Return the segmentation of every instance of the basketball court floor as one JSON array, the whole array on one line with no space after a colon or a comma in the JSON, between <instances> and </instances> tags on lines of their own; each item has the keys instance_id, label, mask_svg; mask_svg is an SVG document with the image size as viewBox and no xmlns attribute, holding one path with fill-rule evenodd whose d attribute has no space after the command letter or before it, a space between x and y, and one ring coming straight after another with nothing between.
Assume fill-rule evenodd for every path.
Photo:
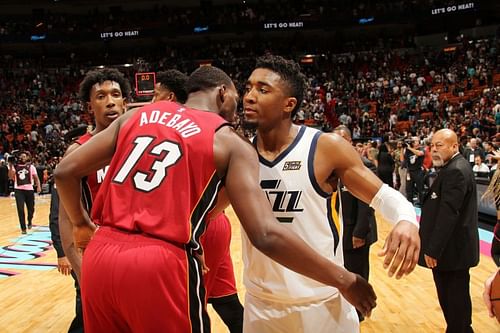
<instances>
[{"instance_id":1,"label":"basketball court floor","mask_svg":"<svg viewBox=\"0 0 500 333\"><path fill-rule=\"evenodd\" d=\"M35 332L66 332L74 315L74 290L72 277L59 275L56 267L57 259L55 251L51 245L48 222L50 195L36 196L36 209L33 230L26 235L20 234L14 197L0 198L0 333ZM370 280L378 296L378 305L371 317L361 323L361 332L400 333L444 332L445 324L438 302L430 270L419 267L410 275L400 280L389 278L382 266L382 259L375 254L382 248L385 237L390 229L390 225L379 220L379 241L371 247L371 273ZM492 233L487 231L480 231L482 252L479 266L471 270L471 290L473 309L473 327L476 333L485 333L500 332L500 325L495 319L489 318L482 300L483 281L497 269L488 254ZM227 213L231 220L233 235L231 247L240 298L243 302L245 291L242 284L242 272L240 226L232 209L228 209ZM212 332L223 333L228 331L209 306L209 313L212 319Z\"/></svg>"}]
</instances>

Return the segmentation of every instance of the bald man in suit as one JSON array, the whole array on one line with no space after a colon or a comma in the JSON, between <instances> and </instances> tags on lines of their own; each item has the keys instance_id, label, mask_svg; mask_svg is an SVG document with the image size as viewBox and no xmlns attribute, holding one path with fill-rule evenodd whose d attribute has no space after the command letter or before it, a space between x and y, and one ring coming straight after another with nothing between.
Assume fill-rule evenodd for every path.
<instances>
[{"instance_id":1,"label":"bald man in suit","mask_svg":"<svg viewBox=\"0 0 500 333\"><path fill-rule=\"evenodd\" d=\"M457 135L449 129L441 129L433 135L431 146L431 153L434 166L439 169L437 177L424 197L420 225L420 235L422 244L419 261L420 266L431 268L439 300L447 325L446 333L473 332L471 325L471 314L472 310L470 294L470 268L476 266L479 261L479 245L477 200L476 185L472 171L468 162L459 152Z\"/></svg>"}]
</instances>

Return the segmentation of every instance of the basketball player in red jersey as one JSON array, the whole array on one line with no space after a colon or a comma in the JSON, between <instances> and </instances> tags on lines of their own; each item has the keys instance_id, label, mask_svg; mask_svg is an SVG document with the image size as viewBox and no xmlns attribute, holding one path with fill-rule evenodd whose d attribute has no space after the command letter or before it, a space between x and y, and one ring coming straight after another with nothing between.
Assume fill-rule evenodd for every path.
<instances>
[{"instance_id":1,"label":"basketball player in red jersey","mask_svg":"<svg viewBox=\"0 0 500 333\"><path fill-rule=\"evenodd\" d=\"M118 117L124 113L126 105L126 97L130 92L130 85L121 72L115 69L89 70L80 85L80 97L87 105L89 112L93 114L96 126L93 132L84 134L66 150L65 157L86 142L94 135L106 128ZM75 280L76 298L75 317L70 325L69 332L83 332L83 317L79 282L80 278L81 256L73 244L72 227L62 205L58 205L60 209L54 208L54 212L59 212L57 216L51 216L51 219L58 220L61 241L63 248L64 256L58 259L58 266L68 267L72 270L71 274ZM107 166L82 178L82 202L86 210L90 212L93 200L96 196L105 174ZM52 201L57 202L57 189L52 192Z\"/></svg>"},{"instance_id":2,"label":"basketball player in red jersey","mask_svg":"<svg viewBox=\"0 0 500 333\"><path fill-rule=\"evenodd\" d=\"M73 224L76 247L86 248L83 258L82 287L86 332L209 332L210 327L203 303L204 295L200 265L193 254L201 249L199 237L203 230L206 215L215 204L218 190L224 184L227 195L252 244L267 255L293 270L326 284L337 287L345 297L365 314L374 309L376 297L371 286L360 277L333 263L314 251L299 238L276 221L268 201L258 183L258 162L255 149L216 114L234 115L238 96L233 81L222 71L214 67L201 67L191 74L187 83L188 99L184 107L164 100L127 113L62 161L54 173L62 202ZM94 203L91 220L81 205L81 193L73 189L80 187L80 178L110 163L108 174ZM101 226L97 231L94 221Z\"/></svg>"},{"instance_id":3,"label":"basketball player in red jersey","mask_svg":"<svg viewBox=\"0 0 500 333\"><path fill-rule=\"evenodd\" d=\"M205 264L209 271L203 275L207 302L210 303L226 325L231 333L241 333L243 329L243 307L239 300L237 292L232 260L230 254L231 230L230 222L225 213L221 212L210 218L207 224L205 233L200 238L204 253ZM187 93L185 88L188 77L183 73L174 69L163 71L156 74L156 81L152 103L163 100L181 103L185 103L187 98Z\"/></svg>"},{"instance_id":4,"label":"basketball player in red jersey","mask_svg":"<svg viewBox=\"0 0 500 333\"><path fill-rule=\"evenodd\" d=\"M91 132L87 133L81 137L67 149L65 156L70 154L96 134L107 128L110 124L125 112L126 106L126 98L130 92L130 85L121 72L115 69L105 68L106 69L94 70L88 72L80 85L80 98L87 104L88 110L94 116L95 124L95 129ZM64 250L69 260L73 270L77 274L78 280L80 277L81 256L74 247L72 233L72 226L62 205L59 208L60 231ZM82 177L82 201L87 211L90 212L92 207L92 203L96 196L108 167L105 167Z\"/></svg>"}]
</instances>

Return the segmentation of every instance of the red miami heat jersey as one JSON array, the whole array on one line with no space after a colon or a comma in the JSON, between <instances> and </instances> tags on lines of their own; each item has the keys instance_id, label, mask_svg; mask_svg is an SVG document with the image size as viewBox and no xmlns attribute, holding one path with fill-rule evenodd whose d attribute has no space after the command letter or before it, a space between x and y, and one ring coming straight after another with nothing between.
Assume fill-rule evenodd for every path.
<instances>
[{"instance_id":1,"label":"red miami heat jersey","mask_svg":"<svg viewBox=\"0 0 500 333\"><path fill-rule=\"evenodd\" d=\"M84 203L86 209L89 213L92 208L92 204L98 193L100 186L104 180L104 179L108 166L107 166L87 176L82 179L82 199ZM92 138L93 135L90 133L86 133L77 140L76 141L77 144L82 145Z\"/></svg>"},{"instance_id":2,"label":"red miami heat jersey","mask_svg":"<svg viewBox=\"0 0 500 333\"><path fill-rule=\"evenodd\" d=\"M196 251L199 247L198 238L205 230L204 219L207 213L214 206L221 181L216 173L213 150L215 132L226 123L221 117L214 113L189 109L173 102L162 101L142 107L128 119L119 132L116 144L116 149L105 179L94 203L92 219L101 226L109 226L131 232L144 233L173 243L188 244Z\"/></svg>"}]
</instances>

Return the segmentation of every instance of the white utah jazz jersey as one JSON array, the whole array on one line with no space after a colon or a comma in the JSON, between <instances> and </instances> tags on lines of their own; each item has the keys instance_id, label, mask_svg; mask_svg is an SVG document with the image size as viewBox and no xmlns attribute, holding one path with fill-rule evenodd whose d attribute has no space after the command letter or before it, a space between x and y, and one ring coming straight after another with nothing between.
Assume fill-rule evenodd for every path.
<instances>
[{"instance_id":1,"label":"white utah jazz jersey","mask_svg":"<svg viewBox=\"0 0 500 333\"><path fill-rule=\"evenodd\" d=\"M341 221L338 214L332 211L335 206L331 194L323 191L319 186L313 174L313 160L320 131L308 127L302 126L292 144L273 161L268 161L259 155L260 167L260 184L270 202L275 216L283 225L292 230L302 238L305 242L319 253L333 261L337 264L343 266ZM243 236L243 257L245 270L244 283L248 292L257 297L273 301L288 303L299 303L320 300L331 296L338 292L337 289L320 283L294 272L269 258L252 246L246 234Z\"/></svg>"}]
</instances>

